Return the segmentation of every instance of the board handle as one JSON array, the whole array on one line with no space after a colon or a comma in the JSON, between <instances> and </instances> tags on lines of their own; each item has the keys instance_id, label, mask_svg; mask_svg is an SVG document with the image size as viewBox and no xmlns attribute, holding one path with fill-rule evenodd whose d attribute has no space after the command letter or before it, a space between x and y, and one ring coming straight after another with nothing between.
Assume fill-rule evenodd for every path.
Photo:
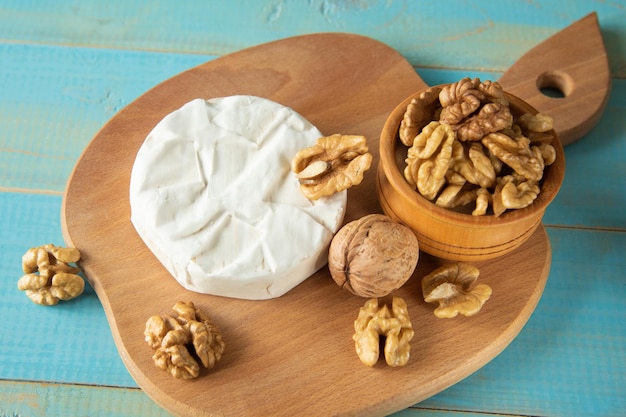
<instances>
[{"instance_id":1,"label":"board handle","mask_svg":"<svg viewBox=\"0 0 626 417\"><path fill-rule=\"evenodd\" d=\"M530 50L505 72L498 81L506 91L525 100L540 112L550 115L554 120L554 129L558 134L563 145L577 141L589 132L599 120L607 104L611 86L611 78L607 54L598 23L597 14L593 12L557 33Z\"/></svg>"}]
</instances>

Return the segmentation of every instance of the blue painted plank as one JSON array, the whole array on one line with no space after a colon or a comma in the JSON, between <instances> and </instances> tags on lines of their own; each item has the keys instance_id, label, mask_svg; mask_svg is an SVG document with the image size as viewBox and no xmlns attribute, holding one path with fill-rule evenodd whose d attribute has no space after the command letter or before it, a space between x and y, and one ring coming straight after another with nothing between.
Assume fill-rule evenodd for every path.
<instances>
[{"instance_id":1,"label":"blue painted plank","mask_svg":"<svg viewBox=\"0 0 626 417\"><path fill-rule=\"evenodd\" d=\"M626 52L620 39L626 38L626 2L622 0L608 2L555 0L538 2L516 0L507 2L450 0L445 2L429 2L313 0L302 2L279 0L256 2L251 0L186 2L172 0L146 3L118 0L105 2L66 0L51 2L32 0L3 0L0 4L0 38L11 42L93 46L113 48L224 55L248 46L296 35L315 32L351 32L370 36L394 47L416 66L504 71L533 46L591 12L597 11L609 53L612 72L619 77L626 76Z\"/></svg>"},{"instance_id":2,"label":"blue painted plank","mask_svg":"<svg viewBox=\"0 0 626 417\"><path fill-rule=\"evenodd\" d=\"M61 193L64 189L71 172L84 148L101 127L121 109L141 94L167 78L213 58L200 55L168 54L84 48L67 48L32 45L0 44L0 170L0 190L33 190L44 192Z\"/></svg>"},{"instance_id":3,"label":"blue painted plank","mask_svg":"<svg viewBox=\"0 0 626 417\"><path fill-rule=\"evenodd\" d=\"M626 230L626 184L624 180L626 176L626 102L626 80L615 79L608 105L599 123L582 140L567 146L565 151L566 163L566 172L563 185L553 205L548 208L544 220L547 224L592 227L601 227L609 229Z\"/></svg>"},{"instance_id":4,"label":"blue painted plank","mask_svg":"<svg viewBox=\"0 0 626 417\"><path fill-rule=\"evenodd\" d=\"M60 224L60 213L61 197L57 196L0 192L0 263L3 267L0 289L0 322L1 345L0 354L0 379L32 380L130 387L136 387L117 352L103 308L93 289L88 284L79 298L48 307L36 305L22 292L17 289L17 281L23 274L21 267L21 256L31 247L49 243L64 246Z\"/></svg>"},{"instance_id":5,"label":"blue painted plank","mask_svg":"<svg viewBox=\"0 0 626 417\"><path fill-rule=\"evenodd\" d=\"M78 416L101 417L172 417L169 413L155 404L152 400L139 389L123 389L107 387L95 387L40 383L11 383L0 380L0 417L16 417L20 416L29 417L65 417Z\"/></svg>"},{"instance_id":6,"label":"blue painted plank","mask_svg":"<svg viewBox=\"0 0 626 417\"><path fill-rule=\"evenodd\" d=\"M109 417L174 417L169 413L161 408L139 389L125 389L106 387L96 387L40 383L13 383L0 381L0 417L15 417L20 416L37 417L70 416ZM434 410L410 408L393 415L397 417L476 417L476 413L441 410ZM483 417L498 416L490 413L480 413Z\"/></svg>"}]
</instances>

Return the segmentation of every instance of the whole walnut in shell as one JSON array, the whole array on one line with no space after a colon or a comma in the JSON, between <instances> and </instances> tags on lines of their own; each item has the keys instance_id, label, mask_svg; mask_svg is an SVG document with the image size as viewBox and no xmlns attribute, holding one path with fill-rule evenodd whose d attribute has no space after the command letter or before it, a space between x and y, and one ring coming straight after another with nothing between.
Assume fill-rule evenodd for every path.
<instances>
[{"instance_id":1,"label":"whole walnut in shell","mask_svg":"<svg viewBox=\"0 0 626 417\"><path fill-rule=\"evenodd\" d=\"M358 296L365 297L383 297L400 288L412 275L418 262L419 252L419 246L415 234L407 227L382 214L370 214L349 223L342 227L330 243L328 262L330 272L333 279L339 286Z\"/></svg>"}]
</instances>

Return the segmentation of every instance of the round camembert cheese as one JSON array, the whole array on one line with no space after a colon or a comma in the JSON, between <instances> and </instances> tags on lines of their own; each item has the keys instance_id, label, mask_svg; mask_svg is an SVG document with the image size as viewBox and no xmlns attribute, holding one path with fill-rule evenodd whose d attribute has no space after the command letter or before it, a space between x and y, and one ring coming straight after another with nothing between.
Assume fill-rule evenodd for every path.
<instances>
[{"instance_id":1,"label":"round camembert cheese","mask_svg":"<svg viewBox=\"0 0 626 417\"><path fill-rule=\"evenodd\" d=\"M329 242L342 223L346 206L346 191L315 201L308 200L299 190L299 181L290 169L291 160L299 150L313 145L322 135L317 128L293 110L270 100L252 96L230 96L208 100L196 99L168 115L151 131L139 150L131 172L130 189L131 220L138 234L156 257L182 286L196 292L246 299L269 299L283 295L326 264Z\"/></svg>"}]
</instances>

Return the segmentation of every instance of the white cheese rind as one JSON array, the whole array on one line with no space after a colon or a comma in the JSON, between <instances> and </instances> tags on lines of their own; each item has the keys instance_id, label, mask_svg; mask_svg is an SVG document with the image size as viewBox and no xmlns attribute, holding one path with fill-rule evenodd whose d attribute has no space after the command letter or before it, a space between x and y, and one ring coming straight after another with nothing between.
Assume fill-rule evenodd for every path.
<instances>
[{"instance_id":1,"label":"white cheese rind","mask_svg":"<svg viewBox=\"0 0 626 417\"><path fill-rule=\"evenodd\" d=\"M150 133L139 150L131 172L130 191L131 220L138 234L157 258L181 285L192 291L229 297L248 299L267 299L281 296L310 276L327 262L327 251L332 237L342 223L346 206L346 191L315 201L310 201L301 194L297 178L290 170L290 162L299 150L313 145L322 134L308 121L292 109L266 99L252 96L230 96L210 100L196 99L165 117Z\"/></svg>"}]
</instances>

